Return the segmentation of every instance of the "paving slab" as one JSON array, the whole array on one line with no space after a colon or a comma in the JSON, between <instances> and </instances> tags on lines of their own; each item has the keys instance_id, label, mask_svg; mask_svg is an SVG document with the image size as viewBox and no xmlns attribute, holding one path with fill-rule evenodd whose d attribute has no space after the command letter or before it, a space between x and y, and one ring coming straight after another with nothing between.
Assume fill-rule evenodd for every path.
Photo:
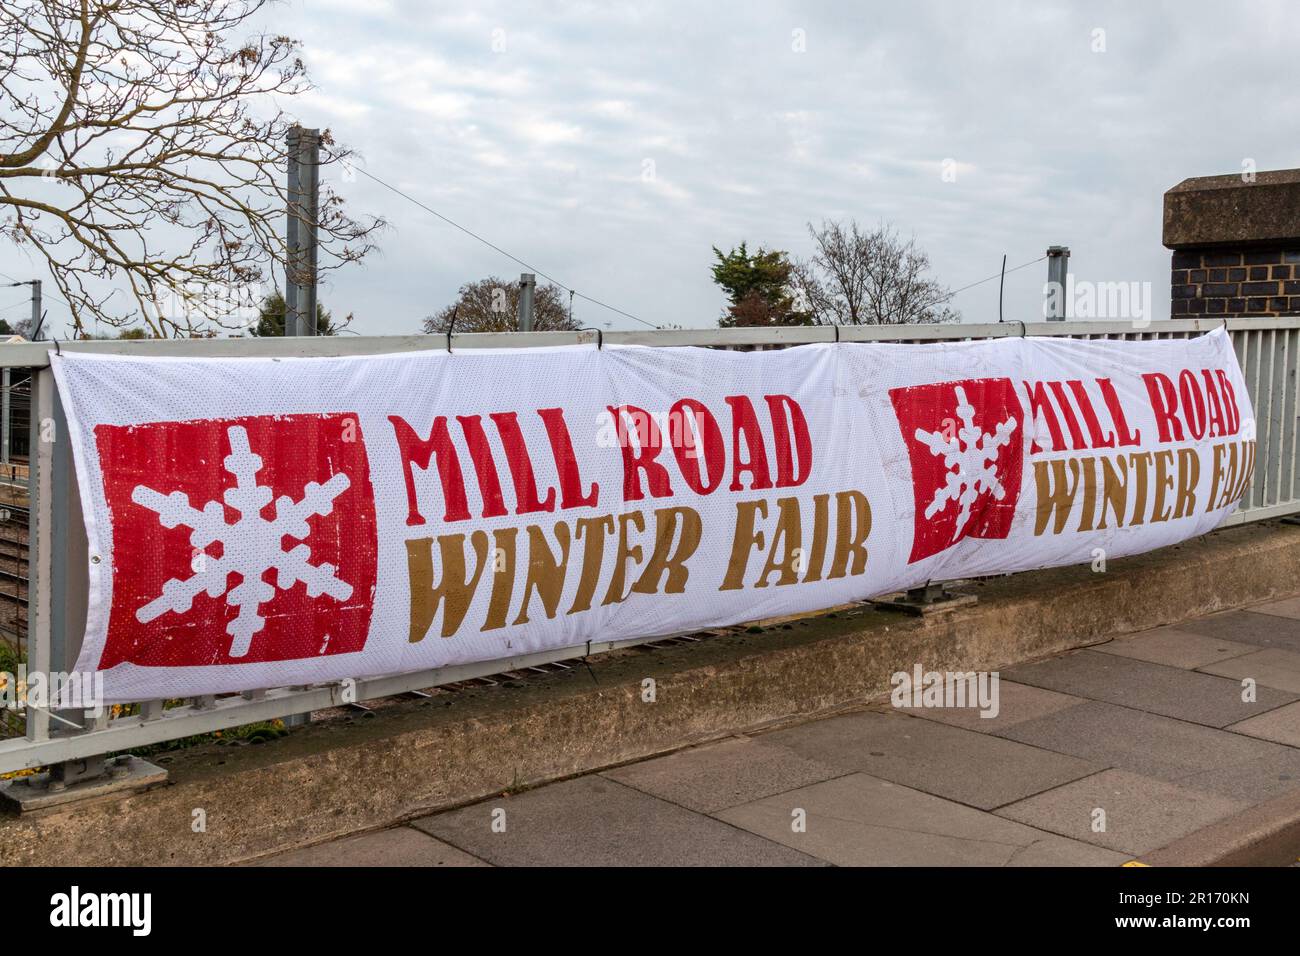
<instances>
[{"instance_id":1,"label":"paving slab","mask_svg":"<svg viewBox=\"0 0 1300 956\"><path fill-rule=\"evenodd\" d=\"M1257 646L1198 634L1169 627L1163 627L1116 639L1106 644L1093 646L1091 650L1178 668L1192 669L1257 651Z\"/></svg>"},{"instance_id":2,"label":"paving slab","mask_svg":"<svg viewBox=\"0 0 1300 956\"><path fill-rule=\"evenodd\" d=\"M315 867L416 866L482 867L488 864L423 832L407 827L397 827L345 838L282 854L260 861L254 865L274 867Z\"/></svg>"},{"instance_id":3,"label":"paving slab","mask_svg":"<svg viewBox=\"0 0 1300 956\"><path fill-rule=\"evenodd\" d=\"M1151 851L1245 808L1246 803L1121 770L1108 770L999 809L998 815L1083 842L1134 855ZM1104 811L1104 830L1097 832L1098 811Z\"/></svg>"},{"instance_id":4,"label":"paving slab","mask_svg":"<svg viewBox=\"0 0 1300 956\"><path fill-rule=\"evenodd\" d=\"M1099 767L1083 760L964 729L891 711L887 713L865 712L824 719L764 734L760 739L783 745L810 760L846 771L858 771L982 809L990 809L1097 771Z\"/></svg>"},{"instance_id":5,"label":"paving slab","mask_svg":"<svg viewBox=\"0 0 1300 956\"><path fill-rule=\"evenodd\" d=\"M1243 739L1268 746L1268 752L1237 762L1186 775L1175 780L1180 785L1241 800L1253 805L1300 791L1300 750L1244 735Z\"/></svg>"},{"instance_id":6,"label":"paving slab","mask_svg":"<svg viewBox=\"0 0 1300 956\"><path fill-rule=\"evenodd\" d=\"M1300 748L1300 703L1289 705L1259 716L1254 717L1233 725L1229 729L1235 732Z\"/></svg>"},{"instance_id":7,"label":"paving slab","mask_svg":"<svg viewBox=\"0 0 1300 956\"><path fill-rule=\"evenodd\" d=\"M841 775L843 771L806 759L786 747L748 737L739 737L604 771L602 775L638 790L702 813L709 813Z\"/></svg>"},{"instance_id":8,"label":"paving slab","mask_svg":"<svg viewBox=\"0 0 1300 956\"><path fill-rule=\"evenodd\" d=\"M982 717L979 708L917 708L904 710L907 714L983 733L994 733L1001 729L1082 703L1085 699L999 678L998 684L998 714L992 717Z\"/></svg>"},{"instance_id":9,"label":"paving slab","mask_svg":"<svg viewBox=\"0 0 1300 956\"><path fill-rule=\"evenodd\" d=\"M1230 732L1095 701L1009 728L1005 733L1008 738L1073 755L1102 766L1108 766L1254 803L1275 797L1296 787L1300 781L1300 751Z\"/></svg>"},{"instance_id":10,"label":"paving slab","mask_svg":"<svg viewBox=\"0 0 1300 956\"><path fill-rule=\"evenodd\" d=\"M1011 668L1005 674L1017 681L1178 719L1220 728L1298 699L1297 695L1274 688L1257 688L1256 701L1242 701L1242 688L1237 681L1196 672L1088 650Z\"/></svg>"},{"instance_id":11,"label":"paving slab","mask_svg":"<svg viewBox=\"0 0 1300 956\"><path fill-rule=\"evenodd\" d=\"M1179 628L1191 632L1263 647L1271 647L1300 652L1300 619L1252 610L1239 610L1220 613L1179 623Z\"/></svg>"},{"instance_id":12,"label":"paving slab","mask_svg":"<svg viewBox=\"0 0 1300 956\"><path fill-rule=\"evenodd\" d=\"M1247 610L1257 613L1268 614L1300 620L1300 596L1254 606Z\"/></svg>"},{"instance_id":13,"label":"paving slab","mask_svg":"<svg viewBox=\"0 0 1300 956\"><path fill-rule=\"evenodd\" d=\"M718 818L814 857L841 866L915 866L1120 865L1127 857L1016 823L985 812L865 774L856 773L718 812ZM802 833L794 827L796 811L803 811Z\"/></svg>"},{"instance_id":14,"label":"paving slab","mask_svg":"<svg viewBox=\"0 0 1300 956\"><path fill-rule=\"evenodd\" d=\"M1203 672L1238 680L1252 677L1258 684L1284 690L1293 693L1300 693L1300 653L1274 648L1270 648L1211 664L1200 668Z\"/></svg>"},{"instance_id":15,"label":"paving slab","mask_svg":"<svg viewBox=\"0 0 1300 956\"><path fill-rule=\"evenodd\" d=\"M1192 833L1142 858L1142 862L1158 867L1251 866L1296 867L1300 858L1300 791L1296 791L1254 806Z\"/></svg>"},{"instance_id":16,"label":"paving slab","mask_svg":"<svg viewBox=\"0 0 1300 956\"><path fill-rule=\"evenodd\" d=\"M415 820L411 825L495 865L597 866L807 866L824 864L812 857L598 775L590 775ZM504 810L504 832L493 832L494 810Z\"/></svg>"}]
</instances>

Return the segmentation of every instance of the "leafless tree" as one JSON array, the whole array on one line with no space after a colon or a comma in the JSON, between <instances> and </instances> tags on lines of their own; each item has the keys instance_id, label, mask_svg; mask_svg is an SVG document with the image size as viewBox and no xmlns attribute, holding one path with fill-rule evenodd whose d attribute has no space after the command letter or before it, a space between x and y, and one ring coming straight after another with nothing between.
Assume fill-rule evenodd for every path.
<instances>
[{"instance_id":1,"label":"leafless tree","mask_svg":"<svg viewBox=\"0 0 1300 956\"><path fill-rule=\"evenodd\" d=\"M887 222L865 231L855 222L824 221L819 228L807 226L816 248L811 260L796 262L791 276L798 308L811 314L816 324L898 324L956 321L960 316L945 305L951 295L939 283L925 276L929 269L928 255L911 238L904 242Z\"/></svg>"},{"instance_id":2,"label":"leafless tree","mask_svg":"<svg viewBox=\"0 0 1300 956\"><path fill-rule=\"evenodd\" d=\"M6 0L0 10L0 226L6 235L45 262L80 331L97 320L119 328L139 321L155 335L189 335L246 324L247 315L230 322L231 303L247 296L252 311L283 269L284 243L286 133L293 121L275 101L304 92L309 86L296 41L282 35L239 35L267 0ZM372 250L379 219L355 220L345 214L341 198L322 181L318 229L321 271L359 260ZM324 132L321 162L338 163L351 155ZM125 289L108 289L111 281L123 281Z\"/></svg>"},{"instance_id":3,"label":"leafless tree","mask_svg":"<svg viewBox=\"0 0 1300 956\"><path fill-rule=\"evenodd\" d=\"M427 333L446 333L454 312L456 332L494 332L517 331L517 310L520 292L519 281L510 282L494 276L462 285L457 301L423 320L423 330ZM536 286L534 296L534 331L566 331L579 329L580 325L570 318L566 294L558 286L547 284Z\"/></svg>"}]
</instances>

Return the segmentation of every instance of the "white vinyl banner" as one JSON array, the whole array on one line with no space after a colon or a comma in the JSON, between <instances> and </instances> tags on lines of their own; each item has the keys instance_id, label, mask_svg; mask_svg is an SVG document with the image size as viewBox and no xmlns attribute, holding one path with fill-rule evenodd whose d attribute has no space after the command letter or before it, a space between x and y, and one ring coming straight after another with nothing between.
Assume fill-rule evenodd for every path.
<instances>
[{"instance_id":1,"label":"white vinyl banner","mask_svg":"<svg viewBox=\"0 0 1300 956\"><path fill-rule=\"evenodd\" d=\"M51 358L69 425L89 538L89 616L77 669L102 672L109 702L185 696L409 672L608 640L661 635L818 609L939 580L1106 560L1175 543L1215 528L1232 510L1250 482L1255 442L1253 411L1227 333L1222 330L1190 340L1127 342L1013 338L972 343L815 345L749 354L708 349L586 346L292 359L174 359L65 353Z\"/></svg>"}]
</instances>

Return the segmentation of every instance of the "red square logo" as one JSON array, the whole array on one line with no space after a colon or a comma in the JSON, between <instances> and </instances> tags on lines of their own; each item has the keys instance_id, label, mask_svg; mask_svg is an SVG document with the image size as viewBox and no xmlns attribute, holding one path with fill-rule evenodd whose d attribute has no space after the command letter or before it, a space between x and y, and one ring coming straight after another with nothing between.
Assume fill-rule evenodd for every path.
<instances>
[{"instance_id":1,"label":"red square logo","mask_svg":"<svg viewBox=\"0 0 1300 956\"><path fill-rule=\"evenodd\" d=\"M96 427L95 434L113 532L113 597L101 670L125 661L144 666L187 666L276 661L360 651L365 644L372 612L376 575L376 516L365 447L355 414L254 417Z\"/></svg>"},{"instance_id":2,"label":"red square logo","mask_svg":"<svg viewBox=\"0 0 1300 956\"><path fill-rule=\"evenodd\" d=\"M915 502L915 528L910 564L950 548L964 537L991 539L1008 537L1020 489L1023 464L1022 430L1023 412L1011 380L1004 378L974 379L892 389L889 394L909 453Z\"/></svg>"}]
</instances>

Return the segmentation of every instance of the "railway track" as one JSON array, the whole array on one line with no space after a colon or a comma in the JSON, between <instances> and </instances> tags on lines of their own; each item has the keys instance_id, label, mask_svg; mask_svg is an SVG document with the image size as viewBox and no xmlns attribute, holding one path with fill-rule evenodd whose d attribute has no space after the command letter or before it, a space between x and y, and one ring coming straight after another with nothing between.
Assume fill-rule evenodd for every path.
<instances>
[{"instance_id":1,"label":"railway track","mask_svg":"<svg viewBox=\"0 0 1300 956\"><path fill-rule=\"evenodd\" d=\"M20 606L14 621L26 615L27 597L27 584L30 566L27 536L30 520L29 508L11 504L0 504L0 602ZM14 628L5 628L12 632Z\"/></svg>"}]
</instances>

